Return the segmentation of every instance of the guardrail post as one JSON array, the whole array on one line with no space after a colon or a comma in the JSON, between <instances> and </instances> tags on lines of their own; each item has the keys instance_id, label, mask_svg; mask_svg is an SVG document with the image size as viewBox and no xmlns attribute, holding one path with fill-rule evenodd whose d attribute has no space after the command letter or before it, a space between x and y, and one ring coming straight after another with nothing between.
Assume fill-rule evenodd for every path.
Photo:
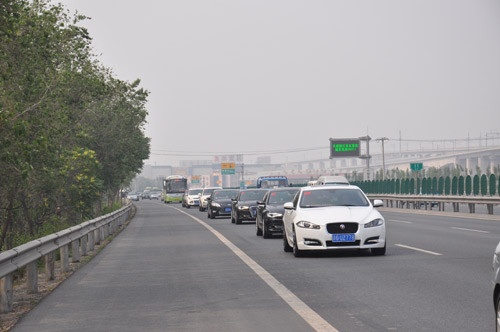
<instances>
[{"instance_id":1,"label":"guardrail post","mask_svg":"<svg viewBox=\"0 0 500 332\"><path fill-rule=\"evenodd\" d=\"M475 205L474 203L470 203L468 204L469 208L469 213L475 213Z\"/></svg>"},{"instance_id":2,"label":"guardrail post","mask_svg":"<svg viewBox=\"0 0 500 332\"><path fill-rule=\"evenodd\" d=\"M45 264L46 280L54 280L55 276L55 267L54 252L51 252L45 255Z\"/></svg>"},{"instance_id":3,"label":"guardrail post","mask_svg":"<svg viewBox=\"0 0 500 332\"><path fill-rule=\"evenodd\" d=\"M492 215L494 214L493 209L493 204L487 204L487 208L488 214Z\"/></svg>"},{"instance_id":4,"label":"guardrail post","mask_svg":"<svg viewBox=\"0 0 500 332\"><path fill-rule=\"evenodd\" d=\"M94 231L90 231L88 234L88 247L89 251L93 251L95 246L94 239Z\"/></svg>"},{"instance_id":5,"label":"guardrail post","mask_svg":"<svg viewBox=\"0 0 500 332\"><path fill-rule=\"evenodd\" d=\"M13 278L12 274L9 274L4 277L0 279L0 312L3 313L7 313L12 311L13 309Z\"/></svg>"},{"instance_id":6,"label":"guardrail post","mask_svg":"<svg viewBox=\"0 0 500 332\"><path fill-rule=\"evenodd\" d=\"M61 266L61 268L62 272L66 272L69 271L69 250L68 245L65 245L60 248Z\"/></svg>"},{"instance_id":7,"label":"guardrail post","mask_svg":"<svg viewBox=\"0 0 500 332\"><path fill-rule=\"evenodd\" d=\"M80 255L79 240L80 239L75 239L77 240L72 241L72 262L79 262L81 257Z\"/></svg>"},{"instance_id":8,"label":"guardrail post","mask_svg":"<svg viewBox=\"0 0 500 332\"><path fill-rule=\"evenodd\" d=\"M98 228L93 231L94 234L95 244L98 245L101 243L100 232L99 228Z\"/></svg>"},{"instance_id":9,"label":"guardrail post","mask_svg":"<svg viewBox=\"0 0 500 332\"><path fill-rule=\"evenodd\" d=\"M86 256L87 254L87 249L88 237L89 236L85 235L81 237L81 254L82 256Z\"/></svg>"},{"instance_id":10,"label":"guardrail post","mask_svg":"<svg viewBox=\"0 0 500 332\"><path fill-rule=\"evenodd\" d=\"M28 264L27 264L26 268L27 280L27 287L28 293L37 293L38 291L38 273L37 260L35 260L35 261Z\"/></svg>"}]
</instances>

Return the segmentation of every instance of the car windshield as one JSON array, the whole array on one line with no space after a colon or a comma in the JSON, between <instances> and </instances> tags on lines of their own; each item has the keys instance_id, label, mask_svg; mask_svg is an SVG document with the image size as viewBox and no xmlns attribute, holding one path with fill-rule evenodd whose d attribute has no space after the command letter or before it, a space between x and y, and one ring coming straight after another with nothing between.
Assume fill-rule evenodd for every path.
<instances>
[{"instance_id":1,"label":"car windshield","mask_svg":"<svg viewBox=\"0 0 500 332\"><path fill-rule=\"evenodd\" d=\"M308 208L330 206L369 206L369 203L361 191L357 189L337 189L329 188L331 189L311 190L305 190L302 195L300 203L300 208Z\"/></svg>"},{"instance_id":2,"label":"car windshield","mask_svg":"<svg viewBox=\"0 0 500 332\"><path fill-rule=\"evenodd\" d=\"M297 192L297 190L288 190L284 191L275 191L270 193L268 201L268 204L283 204L287 202L291 202Z\"/></svg>"},{"instance_id":3,"label":"car windshield","mask_svg":"<svg viewBox=\"0 0 500 332\"><path fill-rule=\"evenodd\" d=\"M235 191L230 190L226 191L214 191L213 195L214 197L214 199L230 199L235 198L238 193L238 191Z\"/></svg>"},{"instance_id":4,"label":"car windshield","mask_svg":"<svg viewBox=\"0 0 500 332\"><path fill-rule=\"evenodd\" d=\"M254 191L245 191L241 192L239 199L241 201L249 201L256 200L254 201L261 200L262 200L267 191L264 190L258 190Z\"/></svg>"},{"instance_id":5,"label":"car windshield","mask_svg":"<svg viewBox=\"0 0 500 332\"><path fill-rule=\"evenodd\" d=\"M193 189L189 190L188 194L191 195L196 195L200 194L203 190L204 189Z\"/></svg>"}]
</instances>

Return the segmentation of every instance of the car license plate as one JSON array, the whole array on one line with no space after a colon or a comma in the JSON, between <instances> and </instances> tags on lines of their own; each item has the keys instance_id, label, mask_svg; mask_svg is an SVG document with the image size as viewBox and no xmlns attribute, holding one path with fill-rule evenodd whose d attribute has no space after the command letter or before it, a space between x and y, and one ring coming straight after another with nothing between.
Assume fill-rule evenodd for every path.
<instances>
[{"instance_id":1,"label":"car license plate","mask_svg":"<svg viewBox=\"0 0 500 332\"><path fill-rule=\"evenodd\" d=\"M333 234L332 237L332 242L355 242L355 234Z\"/></svg>"},{"instance_id":2,"label":"car license plate","mask_svg":"<svg viewBox=\"0 0 500 332\"><path fill-rule=\"evenodd\" d=\"M231 212L231 208L230 207L226 207L228 208L225 208L225 212Z\"/></svg>"}]
</instances>

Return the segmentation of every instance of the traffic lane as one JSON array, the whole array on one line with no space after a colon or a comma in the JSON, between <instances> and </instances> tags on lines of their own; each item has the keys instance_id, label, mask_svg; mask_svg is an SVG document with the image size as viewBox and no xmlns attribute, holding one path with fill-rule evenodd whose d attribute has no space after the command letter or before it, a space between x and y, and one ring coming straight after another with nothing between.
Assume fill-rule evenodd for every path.
<instances>
[{"instance_id":1,"label":"traffic lane","mask_svg":"<svg viewBox=\"0 0 500 332\"><path fill-rule=\"evenodd\" d=\"M388 228L392 231L401 231L397 234L397 238L401 240L401 244L441 254L446 254L451 257L486 257L491 258L493 251L500 239L500 220L480 219L480 218L438 214L417 214L396 212L398 213L384 211L383 214L387 222Z\"/></svg>"},{"instance_id":2,"label":"traffic lane","mask_svg":"<svg viewBox=\"0 0 500 332\"><path fill-rule=\"evenodd\" d=\"M255 236L255 224L233 225L229 220L220 219L209 222L265 268L295 294L339 330L358 331L377 331L391 329L403 330L464 331L493 329L492 318L491 298L488 294L490 273L483 271L485 261L478 263L481 268L462 268L477 263L474 259L466 260L449 256L438 257L395 246L400 241L398 233L388 226L389 247L387 255L382 257L373 257L364 252L321 254L303 259L294 258L291 254L283 252L281 238L267 240Z\"/></svg>"},{"instance_id":3,"label":"traffic lane","mask_svg":"<svg viewBox=\"0 0 500 332\"><path fill-rule=\"evenodd\" d=\"M14 331L76 331L80 330L133 331L145 330L152 331L311 331L310 327L249 268L212 234L199 224L170 206L154 201L141 201L135 204L138 209L133 221L100 253L55 290L15 326Z\"/></svg>"}]
</instances>

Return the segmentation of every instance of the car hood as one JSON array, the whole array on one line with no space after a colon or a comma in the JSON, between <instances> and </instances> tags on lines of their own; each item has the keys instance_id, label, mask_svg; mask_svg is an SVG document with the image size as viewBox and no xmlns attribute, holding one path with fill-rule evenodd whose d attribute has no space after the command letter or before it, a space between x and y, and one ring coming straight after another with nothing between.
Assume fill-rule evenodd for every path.
<instances>
[{"instance_id":1,"label":"car hood","mask_svg":"<svg viewBox=\"0 0 500 332\"><path fill-rule=\"evenodd\" d=\"M337 207L325 207L301 209L298 215L299 219L309 221L318 224L325 224L335 222L352 222L365 223L377 218L383 218L379 212L371 207L348 207L341 206Z\"/></svg>"},{"instance_id":2,"label":"car hood","mask_svg":"<svg viewBox=\"0 0 500 332\"><path fill-rule=\"evenodd\" d=\"M285 208L284 210L283 204L279 205L266 205L266 209L270 212L275 213L282 213L283 215Z\"/></svg>"}]
</instances>

